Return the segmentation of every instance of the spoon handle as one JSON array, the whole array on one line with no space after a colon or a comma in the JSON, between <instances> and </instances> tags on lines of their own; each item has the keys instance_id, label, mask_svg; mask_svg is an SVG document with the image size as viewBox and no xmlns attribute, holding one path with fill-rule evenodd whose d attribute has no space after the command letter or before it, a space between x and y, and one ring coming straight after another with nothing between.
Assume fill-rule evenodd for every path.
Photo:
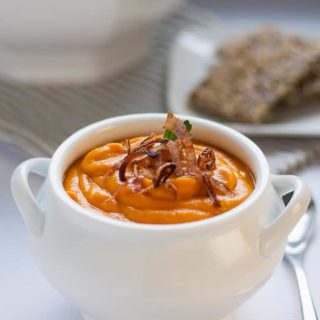
<instances>
[{"instance_id":1,"label":"spoon handle","mask_svg":"<svg viewBox=\"0 0 320 320\"><path fill-rule=\"evenodd\" d=\"M303 318L303 320L318 320L318 318L312 298L307 280L304 270L302 265L301 258L289 256L287 256L287 257L291 264L295 272L296 278L298 283L300 299L301 303Z\"/></svg>"}]
</instances>

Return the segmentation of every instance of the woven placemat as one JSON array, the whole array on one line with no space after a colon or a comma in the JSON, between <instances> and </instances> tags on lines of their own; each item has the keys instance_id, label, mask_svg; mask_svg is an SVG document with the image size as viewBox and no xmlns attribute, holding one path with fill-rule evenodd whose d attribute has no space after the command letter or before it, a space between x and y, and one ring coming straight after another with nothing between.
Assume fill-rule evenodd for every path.
<instances>
[{"instance_id":1,"label":"woven placemat","mask_svg":"<svg viewBox=\"0 0 320 320\"><path fill-rule=\"evenodd\" d=\"M115 78L88 85L76 86L33 86L0 82L0 139L26 151L31 156L50 156L57 146L68 136L76 130L90 123L113 116L130 113L149 112L166 112L165 98L167 58L170 46L177 32L186 27L210 28L214 29L216 25L214 16L208 11L196 6L187 4L157 26L153 33L153 49L147 59L127 72ZM292 172L316 159L320 153L320 144L318 139L254 139L266 154L273 172Z\"/></svg>"}]
</instances>

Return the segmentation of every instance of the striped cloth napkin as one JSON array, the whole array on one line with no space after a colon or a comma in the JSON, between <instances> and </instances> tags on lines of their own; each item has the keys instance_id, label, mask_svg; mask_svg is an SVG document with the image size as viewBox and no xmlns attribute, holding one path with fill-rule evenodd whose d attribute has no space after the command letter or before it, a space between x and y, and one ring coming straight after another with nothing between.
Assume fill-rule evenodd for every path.
<instances>
[{"instance_id":1,"label":"striped cloth napkin","mask_svg":"<svg viewBox=\"0 0 320 320\"><path fill-rule=\"evenodd\" d=\"M127 72L112 79L93 84L78 86L34 86L22 84L0 82L0 139L26 151L31 156L49 156L63 140L77 129L96 121L113 116L130 113L149 112L166 112L166 106L165 101L167 56L172 42L176 34L182 29L191 26L197 28L215 28L215 19L211 13L194 5L187 4L174 14L157 26L153 33L153 48L148 58ZM320 153L320 144L318 139L260 139L254 139L266 154L273 172L292 172L316 158Z\"/></svg>"}]
</instances>

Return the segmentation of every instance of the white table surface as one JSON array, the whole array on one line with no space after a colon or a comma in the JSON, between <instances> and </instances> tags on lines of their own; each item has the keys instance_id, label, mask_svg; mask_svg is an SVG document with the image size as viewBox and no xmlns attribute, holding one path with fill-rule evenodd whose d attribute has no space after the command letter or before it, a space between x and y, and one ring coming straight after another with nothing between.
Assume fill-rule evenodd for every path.
<instances>
[{"instance_id":1,"label":"white table surface","mask_svg":"<svg viewBox=\"0 0 320 320\"><path fill-rule=\"evenodd\" d=\"M5 145L0 143L0 275L0 320L81 320L80 314L75 307L68 303L47 281L34 263L30 253L26 231L21 218L11 196L9 189L10 176L14 168L22 161L26 159L26 155ZM293 274L284 261L278 268L268 283L250 300L237 311L231 318L235 320L296 320L301 319L299 305L298 292ZM320 283L319 279L320 261L320 234L315 238L306 256L305 267L316 305L320 312ZM320 187L320 164L303 170L302 175L315 193L315 202L320 205L319 191ZM318 223L317 229L319 233L320 228Z\"/></svg>"}]
</instances>

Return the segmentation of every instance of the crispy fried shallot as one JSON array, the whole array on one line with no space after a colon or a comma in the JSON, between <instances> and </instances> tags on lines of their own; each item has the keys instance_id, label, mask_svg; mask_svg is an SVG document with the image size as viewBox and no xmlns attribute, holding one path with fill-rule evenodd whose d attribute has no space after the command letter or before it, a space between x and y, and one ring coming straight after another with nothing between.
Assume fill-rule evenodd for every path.
<instances>
[{"instance_id":1,"label":"crispy fried shallot","mask_svg":"<svg viewBox=\"0 0 320 320\"><path fill-rule=\"evenodd\" d=\"M150 141L149 140L144 142L144 143L139 145L136 149L132 150L134 151L132 152L141 150L147 148L148 148L152 146L157 143L164 144L166 144L169 140L166 138L158 138Z\"/></svg>"},{"instance_id":2,"label":"crispy fried shallot","mask_svg":"<svg viewBox=\"0 0 320 320\"><path fill-rule=\"evenodd\" d=\"M180 157L179 151L175 142L173 141L169 141L167 145L172 159L172 162L175 163L176 167L176 175L178 176L182 176L183 174L182 163Z\"/></svg>"},{"instance_id":3,"label":"crispy fried shallot","mask_svg":"<svg viewBox=\"0 0 320 320\"><path fill-rule=\"evenodd\" d=\"M138 193L141 192L142 188L142 181L141 177L137 176L135 176L128 179L128 184L129 186L132 190L133 191Z\"/></svg>"},{"instance_id":4,"label":"crispy fried shallot","mask_svg":"<svg viewBox=\"0 0 320 320\"><path fill-rule=\"evenodd\" d=\"M213 177L211 177L211 182L216 189L225 194L233 195L234 197L235 193L231 190L222 182L218 180Z\"/></svg>"},{"instance_id":5,"label":"crispy fried shallot","mask_svg":"<svg viewBox=\"0 0 320 320\"><path fill-rule=\"evenodd\" d=\"M126 177L126 171L128 166L133 159L140 155L145 154L152 158L156 158L159 154L155 151L149 149L156 143L166 144L169 140L165 138L156 138L158 139L150 140L144 140L144 143L139 145L138 147L129 152L122 162L119 169L119 178L121 182L125 182L127 180ZM132 148L128 147L127 149L128 151ZM128 145L130 146L130 142Z\"/></svg>"},{"instance_id":6,"label":"crispy fried shallot","mask_svg":"<svg viewBox=\"0 0 320 320\"><path fill-rule=\"evenodd\" d=\"M130 163L135 157L139 155L138 153L129 153L123 160L119 168L119 178L121 182L125 182L127 180L126 177L126 172L127 168Z\"/></svg>"},{"instance_id":7,"label":"crispy fried shallot","mask_svg":"<svg viewBox=\"0 0 320 320\"><path fill-rule=\"evenodd\" d=\"M130 140L129 139L125 139L125 146L124 146L127 153L127 154L131 153L131 147Z\"/></svg>"},{"instance_id":8,"label":"crispy fried shallot","mask_svg":"<svg viewBox=\"0 0 320 320\"><path fill-rule=\"evenodd\" d=\"M153 138L155 134L153 133L151 134L144 139L142 141L140 144L140 146L147 142L147 141L152 139Z\"/></svg>"},{"instance_id":9,"label":"crispy fried shallot","mask_svg":"<svg viewBox=\"0 0 320 320\"><path fill-rule=\"evenodd\" d=\"M174 163L170 162L171 163L166 163L159 168L158 171L157 177L154 179L153 184L155 188L159 187L161 184L165 183L167 179L172 175L176 168L176 166Z\"/></svg>"},{"instance_id":10,"label":"crispy fried shallot","mask_svg":"<svg viewBox=\"0 0 320 320\"><path fill-rule=\"evenodd\" d=\"M203 171L208 171L215 168L215 164L216 160L215 155L212 149L208 148L207 148L202 151L202 153L198 156L197 163L198 167Z\"/></svg>"},{"instance_id":11,"label":"crispy fried shallot","mask_svg":"<svg viewBox=\"0 0 320 320\"><path fill-rule=\"evenodd\" d=\"M220 207L221 205L219 200L213 187L211 182L211 178L209 174L207 173L203 173L202 178L208 194L213 203L216 207Z\"/></svg>"}]
</instances>

